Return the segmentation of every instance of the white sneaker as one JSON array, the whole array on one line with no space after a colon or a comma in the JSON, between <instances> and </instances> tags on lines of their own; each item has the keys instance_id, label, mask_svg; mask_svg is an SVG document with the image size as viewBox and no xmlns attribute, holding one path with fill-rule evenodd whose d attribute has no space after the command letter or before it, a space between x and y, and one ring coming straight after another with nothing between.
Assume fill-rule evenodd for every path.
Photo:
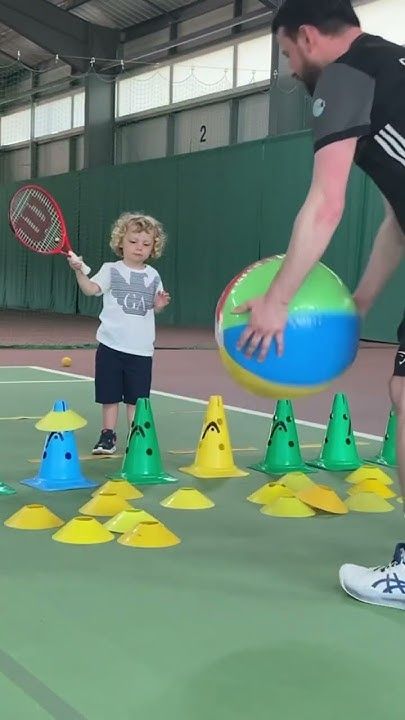
<instances>
[{"instance_id":1,"label":"white sneaker","mask_svg":"<svg viewBox=\"0 0 405 720\"><path fill-rule=\"evenodd\" d=\"M351 564L346 564L341 567L339 574L340 583L344 591L349 595L359 601L376 605L385 606L405 610L405 544L397 544L392 562L386 567L368 568Z\"/></svg>"}]
</instances>

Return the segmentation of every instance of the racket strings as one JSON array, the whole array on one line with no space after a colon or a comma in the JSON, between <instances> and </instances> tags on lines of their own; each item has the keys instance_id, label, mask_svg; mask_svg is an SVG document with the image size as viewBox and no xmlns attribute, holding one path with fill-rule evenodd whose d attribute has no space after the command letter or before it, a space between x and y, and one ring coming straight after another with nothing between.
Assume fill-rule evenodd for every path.
<instances>
[{"instance_id":1,"label":"racket strings","mask_svg":"<svg viewBox=\"0 0 405 720\"><path fill-rule=\"evenodd\" d=\"M17 198L11 211L11 219L20 240L29 248L36 251L44 253L54 251L60 246L62 239L62 229L59 217L51 200L43 193L36 189L25 189Z\"/></svg>"}]
</instances>

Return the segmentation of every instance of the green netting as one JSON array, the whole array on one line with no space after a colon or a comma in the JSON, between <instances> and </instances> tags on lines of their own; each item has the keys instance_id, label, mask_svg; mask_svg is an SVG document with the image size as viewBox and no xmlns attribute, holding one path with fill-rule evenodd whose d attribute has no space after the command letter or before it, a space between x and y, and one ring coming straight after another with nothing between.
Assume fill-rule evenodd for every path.
<instances>
[{"instance_id":1,"label":"green netting","mask_svg":"<svg viewBox=\"0 0 405 720\"><path fill-rule=\"evenodd\" d=\"M155 264L172 296L172 302L168 310L157 319L159 324L179 327L212 326L214 308L221 290L239 270L256 259L286 250L295 217L306 196L311 177L313 161L311 133L302 132L201 153L61 175L39 181L56 196L64 211L73 245L96 272L102 262L115 259L108 246L111 225L120 212L128 210L142 211L158 217L167 229L169 240L164 257ZM7 222L8 203L16 184L0 187L0 208L3 218L0 228L0 307L50 311L57 313L98 316L101 300L87 297L77 290L73 273L69 270L64 257L45 258L36 256L23 248L13 237ZM324 259L353 290L367 259L375 233L382 216L382 203L375 186L355 167L350 179L344 218ZM396 321L402 315L403 283L400 270L389 284L364 326L364 335L367 339L392 342L396 337ZM88 346L71 337L71 343L63 337L57 347ZM17 345L28 346L30 339L25 336ZM45 336L41 348L48 343Z\"/></svg>"}]
</instances>

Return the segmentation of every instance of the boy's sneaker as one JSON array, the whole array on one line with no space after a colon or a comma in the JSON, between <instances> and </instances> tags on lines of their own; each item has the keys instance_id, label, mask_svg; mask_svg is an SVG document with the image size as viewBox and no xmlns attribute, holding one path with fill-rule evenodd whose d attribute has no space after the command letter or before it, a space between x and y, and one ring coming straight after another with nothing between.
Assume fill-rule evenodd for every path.
<instances>
[{"instance_id":1,"label":"boy's sneaker","mask_svg":"<svg viewBox=\"0 0 405 720\"><path fill-rule=\"evenodd\" d=\"M102 429L100 437L94 448L91 454L98 455L113 455L116 451L116 443L117 437L113 430L107 429Z\"/></svg>"},{"instance_id":2,"label":"boy's sneaker","mask_svg":"<svg viewBox=\"0 0 405 720\"><path fill-rule=\"evenodd\" d=\"M352 597L362 602L377 605L390 607L405 610L405 543L397 544L392 562L385 567L367 568L358 565L346 564L341 567L339 575L340 583L344 591Z\"/></svg>"}]
</instances>

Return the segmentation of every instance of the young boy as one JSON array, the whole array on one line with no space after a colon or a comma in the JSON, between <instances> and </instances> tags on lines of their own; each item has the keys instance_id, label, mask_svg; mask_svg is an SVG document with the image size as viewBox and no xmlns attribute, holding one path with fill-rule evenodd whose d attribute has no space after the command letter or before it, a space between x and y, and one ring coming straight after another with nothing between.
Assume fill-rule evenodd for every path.
<instances>
[{"instance_id":1,"label":"young boy","mask_svg":"<svg viewBox=\"0 0 405 720\"><path fill-rule=\"evenodd\" d=\"M75 272L78 284L84 295L103 296L103 307L99 318L101 322L96 335L99 345L96 353L95 370L95 402L102 405L103 426L100 437L93 450L93 454L112 455L116 450L116 428L120 401L126 403L128 424L132 421L137 398L149 397L150 391L155 335L155 313L164 309L170 301L170 296L164 289L158 272L147 263L148 259L161 257L166 241L166 236L162 225L152 217L131 213L123 213L115 222L112 231L110 246L120 260L103 264L98 272L90 279L81 272L79 264L68 257L68 262Z\"/></svg>"}]
</instances>

